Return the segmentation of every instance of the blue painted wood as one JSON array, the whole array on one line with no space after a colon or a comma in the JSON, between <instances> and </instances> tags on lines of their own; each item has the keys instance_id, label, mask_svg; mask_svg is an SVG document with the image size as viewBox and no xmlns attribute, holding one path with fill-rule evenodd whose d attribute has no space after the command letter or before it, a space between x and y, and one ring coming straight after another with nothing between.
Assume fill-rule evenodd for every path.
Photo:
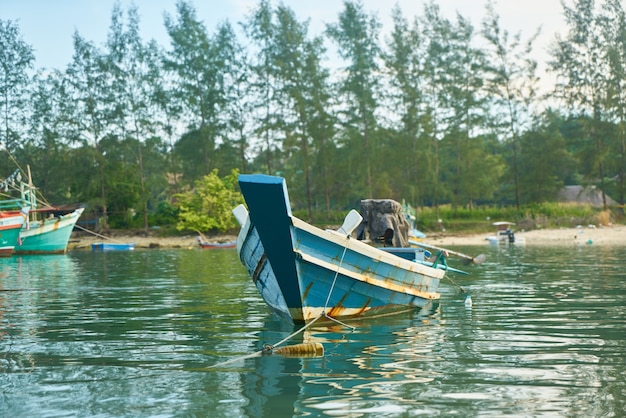
<instances>
[{"instance_id":1,"label":"blue painted wood","mask_svg":"<svg viewBox=\"0 0 626 418\"><path fill-rule=\"evenodd\" d=\"M239 250L240 259L246 268L256 287L263 299L272 310L281 316L289 319L293 319L271 265L267 258L256 228L252 227L248 230L242 229L243 238Z\"/></svg>"},{"instance_id":2,"label":"blue painted wood","mask_svg":"<svg viewBox=\"0 0 626 418\"><path fill-rule=\"evenodd\" d=\"M136 244L132 243L108 243L100 242L98 243L93 243L91 247L93 251L125 251L134 250Z\"/></svg>"},{"instance_id":3,"label":"blue painted wood","mask_svg":"<svg viewBox=\"0 0 626 418\"><path fill-rule=\"evenodd\" d=\"M286 185L283 178L264 175L241 175L238 180L250 213L238 217L243 226L238 239L238 251L241 259L266 303L275 311L296 321L306 321L311 320L323 313L333 317L369 315L430 305L440 297L436 291L444 272L377 249L340 233L321 230L292 216Z\"/></svg>"},{"instance_id":4,"label":"blue painted wood","mask_svg":"<svg viewBox=\"0 0 626 418\"><path fill-rule=\"evenodd\" d=\"M246 175L241 174L238 179L240 187L248 208L250 218L257 230L268 260L272 264L276 277L284 278L278 282L286 302L289 308L301 308L300 290L298 286L297 275L291 235L291 210L285 180L279 177L258 174Z\"/></svg>"}]
</instances>

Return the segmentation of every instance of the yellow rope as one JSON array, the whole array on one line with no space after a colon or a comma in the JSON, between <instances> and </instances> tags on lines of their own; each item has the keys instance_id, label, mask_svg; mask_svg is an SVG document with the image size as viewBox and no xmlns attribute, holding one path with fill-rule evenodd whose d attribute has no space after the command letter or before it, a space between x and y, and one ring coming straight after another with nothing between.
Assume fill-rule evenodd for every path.
<instances>
[{"instance_id":1,"label":"yellow rope","mask_svg":"<svg viewBox=\"0 0 626 418\"><path fill-rule=\"evenodd\" d=\"M318 320L323 317L324 317L345 327L354 330L355 328L327 315L326 310L331 295L347 250L348 244L344 248L342 256L327 298L322 314L317 317L310 322L306 324L298 330L277 343L273 345L269 344L264 344L263 349L254 353L243 356L210 366L208 367L211 368L220 367L238 361L259 356L266 352L270 352L275 348L299 334L314 324ZM198 231L199 234L202 234Z\"/></svg>"},{"instance_id":2,"label":"yellow rope","mask_svg":"<svg viewBox=\"0 0 626 418\"><path fill-rule=\"evenodd\" d=\"M254 353L239 357L223 362L207 367L212 368L221 367L238 361L260 356L264 353L268 352L289 340L295 336L299 334L311 326L324 315L321 315L316 318L310 322L306 324L298 330L293 333L277 343L273 345L268 344L264 344L263 349Z\"/></svg>"}]
</instances>

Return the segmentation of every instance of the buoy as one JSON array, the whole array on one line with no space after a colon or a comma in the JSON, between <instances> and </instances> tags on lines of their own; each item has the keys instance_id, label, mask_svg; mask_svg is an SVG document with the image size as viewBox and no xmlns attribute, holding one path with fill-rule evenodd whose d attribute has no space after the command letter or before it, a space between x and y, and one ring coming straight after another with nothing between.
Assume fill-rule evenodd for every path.
<instances>
[{"instance_id":1,"label":"buoy","mask_svg":"<svg viewBox=\"0 0 626 418\"><path fill-rule=\"evenodd\" d=\"M472 300L471 295L467 295L465 301L465 305L467 308L471 308L473 304Z\"/></svg>"},{"instance_id":2,"label":"buoy","mask_svg":"<svg viewBox=\"0 0 626 418\"><path fill-rule=\"evenodd\" d=\"M296 357L320 357L324 355L324 348L322 344L317 342L313 342L311 343L303 343L282 347L272 349L272 353L281 355L285 356Z\"/></svg>"}]
</instances>

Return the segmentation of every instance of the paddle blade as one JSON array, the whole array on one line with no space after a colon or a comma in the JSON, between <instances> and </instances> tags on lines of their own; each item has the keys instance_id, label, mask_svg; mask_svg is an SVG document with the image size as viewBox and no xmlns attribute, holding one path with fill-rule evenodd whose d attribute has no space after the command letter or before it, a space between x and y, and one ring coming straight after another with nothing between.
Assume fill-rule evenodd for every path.
<instances>
[{"instance_id":1,"label":"paddle blade","mask_svg":"<svg viewBox=\"0 0 626 418\"><path fill-rule=\"evenodd\" d=\"M479 255L473 258L472 261L473 264L479 265L486 261L486 255L484 254L479 254Z\"/></svg>"},{"instance_id":2,"label":"paddle blade","mask_svg":"<svg viewBox=\"0 0 626 418\"><path fill-rule=\"evenodd\" d=\"M357 211L353 209L348 214L345 218L344 222L340 228L339 228L338 232L342 233L346 235L351 235L354 230L361 223L363 219L361 215Z\"/></svg>"}]
</instances>

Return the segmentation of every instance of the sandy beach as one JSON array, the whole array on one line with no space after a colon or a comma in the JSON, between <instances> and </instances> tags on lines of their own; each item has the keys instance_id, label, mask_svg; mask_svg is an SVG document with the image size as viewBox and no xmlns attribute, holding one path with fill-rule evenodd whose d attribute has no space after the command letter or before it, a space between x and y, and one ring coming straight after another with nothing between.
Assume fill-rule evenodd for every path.
<instances>
[{"instance_id":1,"label":"sandy beach","mask_svg":"<svg viewBox=\"0 0 626 418\"><path fill-rule=\"evenodd\" d=\"M91 250L91 244L100 242L109 243L134 243L137 249L149 249L168 248L191 249L200 248L197 239L197 235L192 235L176 237L145 236L139 235L132 236L126 235L102 236L88 235L83 232L79 235L71 237L68 250ZM233 235L224 235L218 237L210 238L211 242L227 242L236 240L237 237Z\"/></svg>"},{"instance_id":2,"label":"sandy beach","mask_svg":"<svg viewBox=\"0 0 626 418\"><path fill-rule=\"evenodd\" d=\"M626 225L615 225L607 227L586 227L515 231L516 238L523 238L526 246L565 246L588 245L613 246L626 246ZM135 243L137 248L168 248L191 249L198 248L197 235L192 235L177 237L141 236L143 235L129 236L100 237L82 233L77 236L73 236L69 245L69 250L90 249L92 243L100 242L121 243ZM423 240L432 245L447 247L452 246L485 246L489 245L486 238L490 233L485 233L466 235L450 233L443 234L430 234ZM209 239L215 242L226 242L236 240L236 235L225 235Z\"/></svg>"},{"instance_id":3,"label":"sandy beach","mask_svg":"<svg viewBox=\"0 0 626 418\"><path fill-rule=\"evenodd\" d=\"M616 225L607 227L593 227L589 226L585 227L550 229L542 229L527 231L515 231L515 238L523 238L526 246L565 246L588 245L615 246L626 246L626 226L622 225ZM478 246L489 245L486 239L487 235L493 235L495 233L488 233L468 235L452 235L454 234L427 237L426 241L439 246Z\"/></svg>"}]
</instances>

